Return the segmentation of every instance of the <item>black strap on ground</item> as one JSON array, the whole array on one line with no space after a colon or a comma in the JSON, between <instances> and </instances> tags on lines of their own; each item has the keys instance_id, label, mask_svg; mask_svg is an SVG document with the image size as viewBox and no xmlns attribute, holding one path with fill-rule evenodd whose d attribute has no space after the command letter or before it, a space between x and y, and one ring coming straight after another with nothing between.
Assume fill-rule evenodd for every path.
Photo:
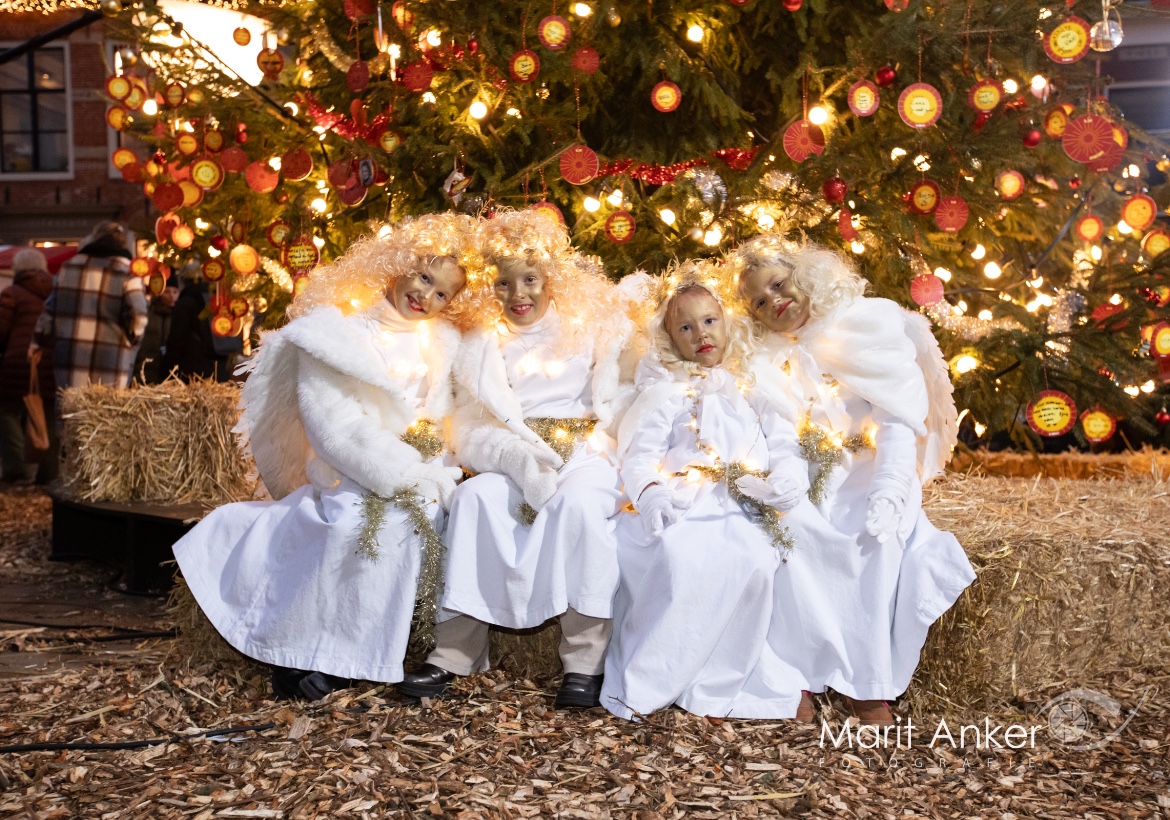
<instances>
[{"instance_id":1,"label":"black strap on ground","mask_svg":"<svg viewBox=\"0 0 1170 820\"><path fill-rule=\"evenodd\" d=\"M103 13L99 10L90 10L67 23L6 50L0 53L0 64L4 64L56 39L62 38L103 18Z\"/></svg>"},{"instance_id":2,"label":"black strap on ground","mask_svg":"<svg viewBox=\"0 0 1170 820\"><path fill-rule=\"evenodd\" d=\"M0 753L11 753L78 750L83 751L103 751L136 749L164 744L179 743L188 740L203 737L211 737L244 732L258 732L275 728L275 722L255 725L229 727L208 730L190 734L131 741L105 743L89 742L39 743L7 746L0 747Z\"/></svg>"}]
</instances>

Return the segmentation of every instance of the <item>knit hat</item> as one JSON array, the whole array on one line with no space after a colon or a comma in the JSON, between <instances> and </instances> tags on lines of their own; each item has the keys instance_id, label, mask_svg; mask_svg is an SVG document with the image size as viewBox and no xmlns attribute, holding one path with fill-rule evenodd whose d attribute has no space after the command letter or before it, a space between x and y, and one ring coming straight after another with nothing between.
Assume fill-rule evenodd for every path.
<instances>
[{"instance_id":1,"label":"knit hat","mask_svg":"<svg viewBox=\"0 0 1170 820\"><path fill-rule=\"evenodd\" d=\"M38 270L48 272L48 267L46 259L42 252L34 248L26 248L17 252L13 258L13 269L14 273L26 271Z\"/></svg>"},{"instance_id":2,"label":"knit hat","mask_svg":"<svg viewBox=\"0 0 1170 820\"><path fill-rule=\"evenodd\" d=\"M169 288L182 289L182 281L180 277L172 274L166 281L165 287Z\"/></svg>"}]
</instances>

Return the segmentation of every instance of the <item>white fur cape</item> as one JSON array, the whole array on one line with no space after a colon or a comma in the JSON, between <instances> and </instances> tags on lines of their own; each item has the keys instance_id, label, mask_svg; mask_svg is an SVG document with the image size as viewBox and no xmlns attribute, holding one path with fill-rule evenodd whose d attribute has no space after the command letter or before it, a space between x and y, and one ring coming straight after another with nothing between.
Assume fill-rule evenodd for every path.
<instances>
[{"instance_id":1,"label":"white fur cape","mask_svg":"<svg viewBox=\"0 0 1170 820\"><path fill-rule=\"evenodd\" d=\"M465 334L454 368L457 406L452 425L454 449L460 463L472 471L504 473L523 489L538 481L536 476L518 473L517 461L507 456L524 442L560 460L538 435L525 425L520 402L508 381L505 362L495 330L481 329ZM623 318L598 334L594 347L592 379L592 404L601 429L610 432L632 399L632 381L623 374L623 354L633 333L633 323Z\"/></svg>"},{"instance_id":2,"label":"white fur cape","mask_svg":"<svg viewBox=\"0 0 1170 820\"><path fill-rule=\"evenodd\" d=\"M244 449L251 452L269 495L278 500L311 480L319 486L330 486L342 473L364 487L386 496L409 483L406 473L422 460L417 450L401 441L401 436L415 417L400 388L380 365L382 358L373 348L371 326L362 314L346 316L336 307L322 307L280 329L264 335L258 353L238 371L250 373L241 393L241 418L235 430ZM424 357L430 384L422 415L438 423L450 416L453 405L451 373L461 334L446 320L434 319L425 322Z\"/></svg>"},{"instance_id":3,"label":"white fur cape","mask_svg":"<svg viewBox=\"0 0 1170 820\"><path fill-rule=\"evenodd\" d=\"M888 299L860 298L799 329L795 344L811 355L823 372L875 406L887 411L912 428L918 437L918 459L921 478L924 482L942 473L957 439L957 416L949 370L926 317L906 310ZM770 334L769 345L776 365L782 364L787 346L782 334Z\"/></svg>"}]
</instances>

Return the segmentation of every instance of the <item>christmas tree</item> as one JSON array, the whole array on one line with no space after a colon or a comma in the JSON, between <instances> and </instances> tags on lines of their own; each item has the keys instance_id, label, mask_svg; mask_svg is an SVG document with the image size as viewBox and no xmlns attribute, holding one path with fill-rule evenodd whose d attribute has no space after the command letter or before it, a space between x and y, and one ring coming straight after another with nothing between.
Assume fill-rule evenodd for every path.
<instances>
[{"instance_id":1,"label":"christmas tree","mask_svg":"<svg viewBox=\"0 0 1170 820\"><path fill-rule=\"evenodd\" d=\"M1170 326L1155 327L1167 318L1170 233L1157 226L1165 148L1129 124L1106 102L1094 55L1119 40L1095 0L1045 5L935 0L682 0L491 3L357 0L241 5L268 23L257 62L265 78L253 86L222 65L225 58L152 3L118 10L110 0L112 32L131 45L110 80L111 123L133 137L114 159L128 178L142 180L160 211L155 262L138 263L148 276L156 263L193 266L219 283L213 309L220 332L238 332L238 317L257 307L276 325L299 279L387 219L452 208L479 214L501 207L541 207L568 224L578 247L601 257L615 278L641 267L655 273L674 257L716 255L761 230L799 233L851 256L878 295L929 312L952 368L958 403L976 432L1006 430L1021 442L1032 436L1023 409L1041 396L1051 434L1073 431L1081 441L1108 438L1118 418L1150 437L1165 427L1163 379L1170 379ZM253 39L241 26L237 43Z\"/></svg>"}]
</instances>

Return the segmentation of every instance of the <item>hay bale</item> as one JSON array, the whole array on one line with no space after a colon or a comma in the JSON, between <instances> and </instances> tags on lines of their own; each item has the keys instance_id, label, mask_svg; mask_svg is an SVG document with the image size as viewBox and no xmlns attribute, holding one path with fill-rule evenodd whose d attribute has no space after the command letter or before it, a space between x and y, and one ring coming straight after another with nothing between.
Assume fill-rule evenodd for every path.
<instances>
[{"instance_id":1,"label":"hay bale","mask_svg":"<svg viewBox=\"0 0 1170 820\"><path fill-rule=\"evenodd\" d=\"M1039 476L1055 478L1086 479L1114 478L1149 479L1157 482L1170 475L1170 452L1145 446L1141 450L1107 454L1095 454L1076 452L1045 454L1006 451L968 450L956 451L948 467L949 471L965 474L971 472L982 475L1029 478Z\"/></svg>"},{"instance_id":2,"label":"hay bale","mask_svg":"<svg viewBox=\"0 0 1170 820\"><path fill-rule=\"evenodd\" d=\"M181 575L177 572L167 603L167 608L173 624L178 629L178 637L175 645L181 656L191 664L197 666L207 663L252 664L256 662L239 652L222 638L204 614Z\"/></svg>"},{"instance_id":3,"label":"hay bale","mask_svg":"<svg viewBox=\"0 0 1170 820\"><path fill-rule=\"evenodd\" d=\"M194 503L210 507L253 497L257 484L249 476L252 465L242 457L231 431L238 417L239 388L234 384L200 380L187 384L173 378L160 385L117 389L102 384L64 390L62 395L63 439L63 491L76 500L87 502L151 502L181 505Z\"/></svg>"}]
</instances>

